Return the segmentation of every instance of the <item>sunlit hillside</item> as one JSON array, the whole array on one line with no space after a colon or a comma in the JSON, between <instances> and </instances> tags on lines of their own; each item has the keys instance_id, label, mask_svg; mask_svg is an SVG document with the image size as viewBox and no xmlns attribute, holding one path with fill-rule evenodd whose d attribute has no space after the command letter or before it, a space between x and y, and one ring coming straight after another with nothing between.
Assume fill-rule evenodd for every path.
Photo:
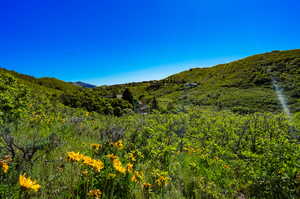
<instances>
[{"instance_id":1,"label":"sunlit hillside","mask_svg":"<svg viewBox=\"0 0 300 199\"><path fill-rule=\"evenodd\" d=\"M119 85L108 87L102 87L98 88L105 95L113 93L121 93L125 88L129 88L138 99L149 102L155 97L160 101L162 108L169 111L168 107L187 108L196 106L203 109L228 110L240 113L262 112L266 111L273 112L281 112L281 107L276 95L272 81L274 79L277 81L281 89L283 89L291 110L295 112L299 111L300 101L299 103L300 73L300 50L290 50L288 51L275 51L268 53L251 56L237 61L208 68L194 68L171 76L165 79L157 81Z\"/></svg>"}]
</instances>

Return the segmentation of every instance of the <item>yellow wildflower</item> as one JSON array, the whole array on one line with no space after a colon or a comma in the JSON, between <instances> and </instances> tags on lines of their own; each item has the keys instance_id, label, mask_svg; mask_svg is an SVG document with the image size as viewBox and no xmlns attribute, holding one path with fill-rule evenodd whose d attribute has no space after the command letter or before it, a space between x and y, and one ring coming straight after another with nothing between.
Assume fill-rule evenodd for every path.
<instances>
[{"instance_id":1,"label":"yellow wildflower","mask_svg":"<svg viewBox=\"0 0 300 199\"><path fill-rule=\"evenodd\" d=\"M104 166L103 162L99 160L95 160L87 156L84 156L83 159L83 163L92 167L97 171L99 172L100 170L104 168Z\"/></svg>"},{"instance_id":2,"label":"yellow wildflower","mask_svg":"<svg viewBox=\"0 0 300 199\"><path fill-rule=\"evenodd\" d=\"M120 140L111 144L113 145L113 146L119 149L123 149L124 147L122 140Z\"/></svg>"},{"instance_id":3,"label":"yellow wildflower","mask_svg":"<svg viewBox=\"0 0 300 199\"><path fill-rule=\"evenodd\" d=\"M127 165L127 170L130 174L133 170L133 164L129 163Z\"/></svg>"},{"instance_id":4,"label":"yellow wildflower","mask_svg":"<svg viewBox=\"0 0 300 199\"><path fill-rule=\"evenodd\" d=\"M80 172L85 176L89 175L88 174L88 171L87 170L84 170Z\"/></svg>"},{"instance_id":5,"label":"yellow wildflower","mask_svg":"<svg viewBox=\"0 0 300 199\"><path fill-rule=\"evenodd\" d=\"M136 175L133 175L131 178L132 183L133 182L137 182L137 178Z\"/></svg>"},{"instance_id":6,"label":"yellow wildflower","mask_svg":"<svg viewBox=\"0 0 300 199\"><path fill-rule=\"evenodd\" d=\"M143 181L144 179L143 173L139 172L140 171L135 171L133 177L132 175L131 180L132 182Z\"/></svg>"},{"instance_id":7,"label":"yellow wildflower","mask_svg":"<svg viewBox=\"0 0 300 199\"><path fill-rule=\"evenodd\" d=\"M0 166L1 166L4 173L7 173L9 168L8 164L4 161L1 161L0 159Z\"/></svg>"},{"instance_id":8,"label":"yellow wildflower","mask_svg":"<svg viewBox=\"0 0 300 199\"><path fill-rule=\"evenodd\" d=\"M98 189L92 189L94 190L90 190L88 194L88 196L94 197L96 199L100 199L102 192Z\"/></svg>"},{"instance_id":9,"label":"yellow wildflower","mask_svg":"<svg viewBox=\"0 0 300 199\"><path fill-rule=\"evenodd\" d=\"M227 169L231 167L227 165L224 165L224 169L225 168Z\"/></svg>"},{"instance_id":10,"label":"yellow wildflower","mask_svg":"<svg viewBox=\"0 0 300 199\"><path fill-rule=\"evenodd\" d=\"M82 160L84 156L81 154L73 152L67 152L68 158L69 160L74 161L81 161Z\"/></svg>"},{"instance_id":11,"label":"yellow wildflower","mask_svg":"<svg viewBox=\"0 0 300 199\"><path fill-rule=\"evenodd\" d=\"M168 184L169 180L169 177L161 176L155 181L158 185L164 185Z\"/></svg>"},{"instance_id":12,"label":"yellow wildflower","mask_svg":"<svg viewBox=\"0 0 300 199\"><path fill-rule=\"evenodd\" d=\"M116 174L110 173L108 175L109 178L115 178L116 176Z\"/></svg>"},{"instance_id":13,"label":"yellow wildflower","mask_svg":"<svg viewBox=\"0 0 300 199\"><path fill-rule=\"evenodd\" d=\"M101 144L91 144L90 146L93 148L91 149L98 150L101 148Z\"/></svg>"},{"instance_id":14,"label":"yellow wildflower","mask_svg":"<svg viewBox=\"0 0 300 199\"><path fill-rule=\"evenodd\" d=\"M36 192L40 189L41 186L40 185L36 183L37 182L32 180L28 177L27 179L25 176L26 175L20 175L19 178L19 182L20 186L25 188L27 189L31 189Z\"/></svg>"},{"instance_id":15,"label":"yellow wildflower","mask_svg":"<svg viewBox=\"0 0 300 199\"><path fill-rule=\"evenodd\" d=\"M113 154L109 154L107 155L106 156L106 157L111 159L112 160L117 159L119 157Z\"/></svg>"},{"instance_id":16,"label":"yellow wildflower","mask_svg":"<svg viewBox=\"0 0 300 199\"><path fill-rule=\"evenodd\" d=\"M7 163L3 163L2 166L2 168L5 174L6 172L7 174L9 167Z\"/></svg>"},{"instance_id":17,"label":"yellow wildflower","mask_svg":"<svg viewBox=\"0 0 300 199\"><path fill-rule=\"evenodd\" d=\"M149 183L143 183L144 188L148 189L149 188L153 185Z\"/></svg>"},{"instance_id":18,"label":"yellow wildflower","mask_svg":"<svg viewBox=\"0 0 300 199\"><path fill-rule=\"evenodd\" d=\"M133 153L128 153L128 158L132 161L136 161L136 159Z\"/></svg>"},{"instance_id":19,"label":"yellow wildflower","mask_svg":"<svg viewBox=\"0 0 300 199\"><path fill-rule=\"evenodd\" d=\"M2 167L3 172L6 173L8 172L9 168L9 167L8 163L12 162L12 160L11 156L7 155L5 156L4 156L3 160L0 160L0 167Z\"/></svg>"},{"instance_id":20,"label":"yellow wildflower","mask_svg":"<svg viewBox=\"0 0 300 199\"><path fill-rule=\"evenodd\" d=\"M114 159L113 162L113 167L118 171L121 173L124 173L122 174L126 173L126 168L123 168L121 163L119 159Z\"/></svg>"},{"instance_id":21,"label":"yellow wildflower","mask_svg":"<svg viewBox=\"0 0 300 199\"><path fill-rule=\"evenodd\" d=\"M95 160L88 156L83 155L78 153L73 152L69 152L67 153L68 155L68 159L72 160L73 161L83 161L83 164L85 164L92 167L97 171L99 171L104 168L104 166L103 162L99 160Z\"/></svg>"}]
</instances>

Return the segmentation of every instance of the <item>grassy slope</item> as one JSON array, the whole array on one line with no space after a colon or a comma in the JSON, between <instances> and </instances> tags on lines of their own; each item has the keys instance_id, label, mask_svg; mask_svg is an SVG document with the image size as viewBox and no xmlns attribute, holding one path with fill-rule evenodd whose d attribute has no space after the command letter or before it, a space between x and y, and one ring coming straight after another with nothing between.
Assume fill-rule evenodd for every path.
<instances>
[{"instance_id":1,"label":"grassy slope","mask_svg":"<svg viewBox=\"0 0 300 199\"><path fill-rule=\"evenodd\" d=\"M131 84L126 84L108 87L99 87L107 92L120 92L126 87L130 88L133 93L137 98L142 95L144 95L149 98L153 96L157 96L162 106L166 106L170 102L181 105L197 105L203 107L211 107L219 109L229 109L241 112L268 111L276 111L281 110L272 85L272 78L276 79L284 89L290 105L294 111L298 111L295 107L299 107L300 85L300 50L290 50L288 51L275 51L268 53L251 56L243 59L226 64L222 64L208 68L194 68L168 77L168 78L158 81L147 82ZM194 88L189 88L184 84L194 82L199 85Z\"/></svg>"},{"instance_id":2,"label":"grassy slope","mask_svg":"<svg viewBox=\"0 0 300 199\"><path fill-rule=\"evenodd\" d=\"M0 68L0 74L7 75L11 75L15 78L20 82L31 88L35 88L37 90L42 90L46 92L54 93L58 93L59 94L63 92L73 92L79 89L79 87L74 85L55 78L47 78L49 77L41 78L35 78L31 76L18 73L14 71L7 70L2 68Z\"/></svg>"}]
</instances>

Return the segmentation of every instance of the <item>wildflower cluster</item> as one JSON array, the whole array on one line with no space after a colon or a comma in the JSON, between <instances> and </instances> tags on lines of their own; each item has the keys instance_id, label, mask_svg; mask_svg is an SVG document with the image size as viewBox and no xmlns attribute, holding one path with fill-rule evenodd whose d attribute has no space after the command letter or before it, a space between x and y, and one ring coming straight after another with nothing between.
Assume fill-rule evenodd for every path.
<instances>
[{"instance_id":1,"label":"wildflower cluster","mask_svg":"<svg viewBox=\"0 0 300 199\"><path fill-rule=\"evenodd\" d=\"M126 172L126 168L123 167L121 161L117 158L112 161L113 163L113 167L119 172L125 174Z\"/></svg>"},{"instance_id":2,"label":"wildflower cluster","mask_svg":"<svg viewBox=\"0 0 300 199\"><path fill-rule=\"evenodd\" d=\"M132 161L136 161L136 158L134 154L132 153L128 153L128 159L130 159Z\"/></svg>"},{"instance_id":3,"label":"wildflower cluster","mask_svg":"<svg viewBox=\"0 0 300 199\"><path fill-rule=\"evenodd\" d=\"M1 166L4 173L7 173L9 169L9 167L7 163L3 161L0 161L0 166Z\"/></svg>"},{"instance_id":4,"label":"wildflower cluster","mask_svg":"<svg viewBox=\"0 0 300 199\"><path fill-rule=\"evenodd\" d=\"M113 173L109 173L108 176L108 178L112 179L116 177L116 174Z\"/></svg>"},{"instance_id":5,"label":"wildflower cluster","mask_svg":"<svg viewBox=\"0 0 300 199\"><path fill-rule=\"evenodd\" d=\"M144 181L144 176L142 172L138 171L134 171L133 174L132 178L131 176L131 181L134 182L139 182L137 181L142 182Z\"/></svg>"},{"instance_id":6,"label":"wildflower cluster","mask_svg":"<svg viewBox=\"0 0 300 199\"><path fill-rule=\"evenodd\" d=\"M133 164L129 163L128 163L126 167L127 171L130 173L132 173L133 169Z\"/></svg>"},{"instance_id":7,"label":"wildflower cluster","mask_svg":"<svg viewBox=\"0 0 300 199\"><path fill-rule=\"evenodd\" d=\"M119 158L115 155L113 154L109 154L107 155L106 156L106 157L112 160Z\"/></svg>"},{"instance_id":8,"label":"wildflower cluster","mask_svg":"<svg viewBox=\"0 0 300 199\"><path fill-rule=\"evenodd\" d=\"M156 178L155 184L156 183L161 186L164 185L165 185L169 184L170 178L165 176L159 176L157 180Z\"/></svg>"},{"instance_id":9,"label":"wildflower cluster","mask_svg":"<svg viewBox=\"0 0 300 199\"><path fill-rule=\"evenodd\" d=\"M83 155L79 153L72 152L68 152L67 155L68 155L68 159L72 161L82 162L83 164L93 167L96 171L100 172L99 171L104 168L104 165L102 161L93 159L91 157Z\"/></svg>"},{"instance_id":10,"label":"wildflower cluster","mask_svg":"<svg viewBox=\"0 0 300 199\"><path fill-rule=\"evenodd\" d=\"M123 150L124 146L122 140L120 140L111 144L113 145L113 146L121 150L122 148Z\"/></svg>"},{"instance_id":11,"label":"wildflower cluster","mask_svg":"<svg viewBox=\"0 0 300 199\"><path fill-rule=\"evenodd\" d=\"M149 189L152 185L153 184L148 183L144 183L143 186L145 189Z\"/></svg>"},{"instance_id":12,"label":"wildflower cluster","mask_svg":"<svg viewBox=\"0 0 300 199\"><path fill-rule=\"evenodd\" d=\"M1 167L3 172L6 173L8 172L9 168L9 167L8 163L12 161L12 160L10 156L5 156L3 160L0 160L0 167Z\"/></svg>"},{"instance_id":13,"label":"wildflower cluster","mask_svg":"<svg viewBox=\"0 0 300 199\"><path fill-rule=\"evenodd\" d=\"M93 197L96 199L100 199L102 192L98 189L92 189L94 190L90 190L88 193L88 196Z\"/></svg>"},{"instance_id":14,"label":"wildflower cluster","mask_svg":"<svg viewBox=\"0 0 300 199\"><path fill-rule=\"evenodd\" d=\"M132 151L128 153L127 153L126 157L129 161L136 162L138 158L139 159L144 159L144 155L139 151L138 150L134 150Z\"/></svg>"},{"instance_id":15,"label":"wildflower cluster","mask_svg":"<svg viewBox=\"0 0 300 199\"><path fill-rule=\"evenodd\" d=\"M37 182L32 180L28 177L27 179L25 176L26 175L20 175L19 178L19 183L21 187L28 189L30 189L36 192L39 190L41 186L40 185L36 183Z\"/></svg>"},{"instance_id":16,"label":"wildflower cluster","mask_svg":"<svg viewBox=\"0 0 300 199\"><path fill-rule=\"evenodd\" d=\"M153 172L153 175L157 177L156 178L155 183L160 186L163 186L169 184L170 180L169 176L168 178L167 175L168 177L168 172L164 171L161 171L157 169L156 168Z\"/></svg>"},{"instance_id":17,"label":"wildflower cluster","mask_svg":"<svg viewBox=\"0 0 300 199\"><path fill-rule=\"evenodd\" d=\"M128 164L127 167L128 168L124 168L122 165L121 160L120 162L119 157L113 154L109 154L105 156L110 159L112 162L113 166L115 169L116 170L121 173L125 174L126 172L126 170L131 171L133 167L133 165L132 164Z\"/></svg>"}]
</instances>

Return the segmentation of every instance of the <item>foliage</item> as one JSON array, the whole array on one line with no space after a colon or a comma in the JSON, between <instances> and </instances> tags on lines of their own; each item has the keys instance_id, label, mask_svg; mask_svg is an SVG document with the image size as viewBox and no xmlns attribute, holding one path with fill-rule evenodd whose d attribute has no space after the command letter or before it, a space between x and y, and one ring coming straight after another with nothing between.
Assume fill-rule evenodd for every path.
<instances>
[{"instance_id":1,"label":"foliage","mask_svg":"<svg viewBox=\"0 0 300 199\"><path fill-rule=\"evenodd\" d=\"M88 111L91 112L96 112L104 114L113 114L117 116L120 116L127 113L132 109L132 105L126 101L121 99L113 98L115 99L109 99L103 98L98 96L96 92L94 92L87 90L81 90L77 92L72 94L62 94L60 99L63 104L70 107L77 108L83 108Z\"/></svg>"},{"instance_id":2,"label":"foliage","mask_svg":"<svg viewBox=\"0 0 300 199\"><path fill-rule=\"evenodd\" d=\"M127 87L123 93L122 98L127 101L131 104L133 105L134 104L134 100L133 96L131 92Z\"/></svg>"},{"instance_id":3,"label":"foliage","mask_svg":"<svg viewBox=\"0 0 300 199\"><path fill-rule=\"evenodd\" d=\"M159 107L158 102L155 96L152 100L151 107L152 110L159 110Z\"/></svg>"},{"instance_id":4,"label":"foliage","mask_svg":"<svg viewBox=\"0 0 300 199\"><path fill-rule=\"evenodd\" d=\"M294 198L299 197L299 171L300 147L293 135L300 134L284 115L260 113L241 115L223 111L217 112L193 110L187 113L167 114L156 113L141 117L140 115L129 115L118 118L68 110L58 115L49 115L45 118L41 118L38 123L33 123L28 120L20 121L17 127L7 125L6 129L10 129L8 133L14 141L15 156L13 156L8 144L2 135L0 158L11 157L8 173L0 172L0 194L5 198L18 198L18 193L23 190L16 184L19 175L26 173L38 182L41 187L38 192L27 192L28 198L89 198L93 193L104 198L234 198L238 197L253 198ZM72 151L79 152L79 159L75 161L68 160L68 153ZM34 147L36 151L29 160L25 158ZM99 161L103 163L102 167L97 167ZM53 138L52 132L58 132Z\"/></svg>"}]
</instances>

